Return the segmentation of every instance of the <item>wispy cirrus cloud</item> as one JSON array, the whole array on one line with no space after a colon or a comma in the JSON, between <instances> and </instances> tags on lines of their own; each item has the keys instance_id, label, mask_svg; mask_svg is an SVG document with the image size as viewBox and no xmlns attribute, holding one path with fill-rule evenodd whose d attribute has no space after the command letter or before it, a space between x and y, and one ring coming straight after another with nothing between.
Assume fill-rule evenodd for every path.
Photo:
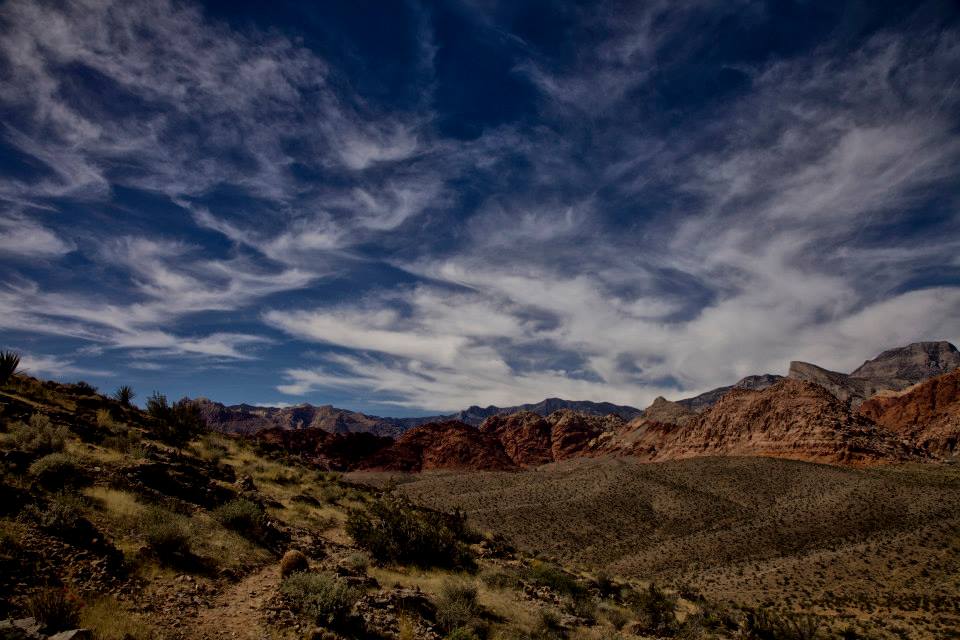
<instances>
[{"instance_id":1,"label":"wispy cirrus cloud","mask_svg":"<svg viewBox=\"0 0 960 640\"><path fill-rule=\"evenodd\" d=\"M0 287L0 327L21 336L53 336L70 344L59 358L122 357L128 370L157 373L175 357L190 362L198 384L241 393L201 372L228 361L249 390L270 386L292 395L431 410L490 403L514 404L556 395L642 405L656 395L687 395L763 371L781 372L794 357L848 369L881 349L917 339L958 339L958 202L960 34L941 2L879 16L868 32L850 31L841 7L825 4L802 21L809 32L767 37L792 18L779 7L748 2L622 3L554 7L532 20L529 7L506 2L436 7L406 3L388 38L337 23L337 9L278 5L269 17L255 12L236 21L195 2L85 0L61 5L13 0L0 7L0 151L11 158L0 173L0 260L9 274Z\"/></svg>"}]
</instances>

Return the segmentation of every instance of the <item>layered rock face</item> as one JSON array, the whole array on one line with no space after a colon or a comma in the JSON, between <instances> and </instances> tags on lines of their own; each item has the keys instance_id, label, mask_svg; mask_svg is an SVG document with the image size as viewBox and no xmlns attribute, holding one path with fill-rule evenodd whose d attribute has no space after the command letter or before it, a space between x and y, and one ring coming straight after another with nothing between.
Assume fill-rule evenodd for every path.
<instances>
[{"instance_id":1,"label":"layered rock face","mask_svg":"<svg viewBox=\"0 0 960 640\"><path fill-rule=\"evenodd\" d=\"M440 469L505 470L518 468L496 437L458 421L447 421L422 425L409 430L387 447L379 450L358 464L356 469L413 472Z\"/></svg>"},{"instance_id":2,"label":"layered rock face","mask_svg":"<svg viewBox=\"0 0 960 640\"><path fill-rule=\"evenodd\" d=\"M884 392L904 390L916 383L953 370L960 367L960 353L950 342L921 342L886 351L868 361L849 374L830 371L809 363L801 362L791 362L788 377L812 382L821 385L840 399L848 402L855 408L868 398Z\"/></svg>"},{"instance_id":3,"label":"layered rock face","mask_svg":"<svg viewBox=\"0 0 960 640\"><path fill-rule=\"evenodd\" d=\"M951 372L925 381L901 393L874 397L864 402L859 409L860 414L869 418L882 427L905 437L938 456L956 455L960 446L960 380L960 368Z\"/></svg>"},{"instance_id":4,"label":"layered rock face","mask_svg":"<svg viewBox=\"0 0 960 640\"><path fill-rule=\"evenodd\" d=\"M600 450L603 439L624 428L625 422L617 415L599 416L587 415L568 410L562 410L543 417L528 411L506 416L499 415L488 418L480 427L481 432L488 434L502 444L503 448L514 463L520 466L533 466L584 455L589 455Z\"/></svg>"},{"instance_id":5,"label":"layered rock face","mask_svg":"<svg viewBox=\"0 0 960 640\"><path fill-rule=\"evenodd\" d=\"M877 358L867 361L849 375L860 378L893 378L916 383L960 368L960 350L950 343L945 341L937 342L921 342L883 352Z\"/></svg>"},{"instance_id":6,"label":"layered rock face","mask_svg":"<svg viewBox=\"0 0 960 640\"><path fill-rule=\"evenodd\" d=\"M861 464L923 459L925 454L888 431L877 427L866 417L850 413L846 405L822 387L805 381L786 379L768 388L758 391L736 389L729 392L709 410L682 425L670 425L652 422L641 424L633 435L629 453L649 461L669 460L711 455L770 456L826 463Z\"/></svg>"}]
</instances>

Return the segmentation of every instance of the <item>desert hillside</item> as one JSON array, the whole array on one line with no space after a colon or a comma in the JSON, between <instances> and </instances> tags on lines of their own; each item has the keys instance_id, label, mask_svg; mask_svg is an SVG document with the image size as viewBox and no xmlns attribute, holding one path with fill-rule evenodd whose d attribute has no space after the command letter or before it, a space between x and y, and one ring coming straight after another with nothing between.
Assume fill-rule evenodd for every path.
<instances>
[{"instance_id":1,"label":"desert hillside","mask_svg":"<svg viewBox=\"0 0 960 640\"><path fill-rule=\"evenodd\" d=\"M351 478L372 483L397 482L397 491L421 504L442 509L461 507L480 527L506 535L523 550L572 563L585 570L650 579L699 593L719 602L746 602L815 612L835 620L863 620L877 637L942 638L960 627L957 578L960 561L960 467L920 465L858 469L765 458L724 457L646 464L630 459L576 459L521 472L439 472L412 476L351 474Z\"/></svg>"}]
</instances>

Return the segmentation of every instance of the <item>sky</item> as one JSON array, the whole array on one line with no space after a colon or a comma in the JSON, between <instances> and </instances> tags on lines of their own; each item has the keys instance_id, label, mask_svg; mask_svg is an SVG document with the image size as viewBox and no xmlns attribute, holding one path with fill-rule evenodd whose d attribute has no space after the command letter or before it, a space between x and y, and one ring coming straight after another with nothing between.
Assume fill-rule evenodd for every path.
<instances>
[{"instance_id":1,"label":"sky","mask_svg":"<svg viewBox=\"0 0 960 640\"><path fill-rule=\"evenodd\" d=\"M23 370L38 377L88 381L106 392L129 383L142 401L150 392L256 404L328 403L373 414L407 416L491 404L503 406L557 397L645 406L657 395L678 399L758 373L784 373L793 359L847 372L884 349L921 340L960 340L960 6L955 2L666 0L640 2L390 1L272 2L62 1L5 0L0 11L0 347L23 353Z\"/></svg>"}]
</instances>

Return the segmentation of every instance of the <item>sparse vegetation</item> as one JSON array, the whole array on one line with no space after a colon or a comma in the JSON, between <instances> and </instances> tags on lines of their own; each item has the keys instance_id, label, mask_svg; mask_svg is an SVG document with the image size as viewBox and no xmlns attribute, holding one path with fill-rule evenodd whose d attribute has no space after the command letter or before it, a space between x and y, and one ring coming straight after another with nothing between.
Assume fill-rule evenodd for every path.
<instances>
[{"instance_id":1,"label":"sparse vegetation","mask_svg":"<svg viewBox=\"0 0 960 640\"><path fill-rule=\"evenodd\" d=\"M348 585L344 580L330 573L325 572L319 573L300 572L293 574L282 581L281 591L295 608L318 624L335 627L344 623L352 607L359 597L359 593Z\"/></svg>"},{"instance_id":2,"label":"sparse vegetation","mask_svg":"<svg viewBox=\"0 0 960 640\"><path fill-rule=\"evenodd\" d=\"M214 517L226 527L236 531L246 537L257 540L264 538L266 534L267 522L266 514L261 506L249 500L243 498L239 498L230 501L214 510Z\"/></svg>"},{"instance_id":3,"label":"sparse vegetation","mask_svg":"<svg viewBox=\"0 0 960 640\"><path fill-rule=\"evenodd\" d=\"M366 509L352 509L347 519L346 530L357 545L366 550L378 561L432 566L469 567L473 565L473 558L466 543L468 536L465 518L460 512L452 515L420 509L402 497L388 496L378 499Z\"/></svg>"},{"instance_id":4,"label":"sparse vegetation","mask_svg":"<svg viewBox=\"0 0 960 640\"><path fill-rule=\"evenodd\" d=\"M187 528L176 515L158 508L149 510L144 520L143 537L148 546L161 560L166 561L181 559L191 553L190 534Z\"/></svg>"},{"instance_id":5,"label":"sparse vegetation","mask_svg":"<svg viewBox=\"0 0 960 640\"><path fill-rule=\"evenodd\" d=\"M121 603L112 598L103 597L83 607L80 613L79 623L82 627L92 629L96 640L153 640L157 637L156 630L142 616L126 611Z\"/></svg>"},{"instance_id":6,"label":"sparse vegetation","mask_svg":"<svg viewBox=\"0 0 960 640\"><path fill-rule=\"evenodd\" d=\"M46 415L35 413L29 419L29 423L17 422L11 425L8 440L14 448L36 456L40 456L62 451L69 431L63 426L55 427Z\"/></svg>"},{"instance_id":7,"label":"sparse vegetation","mask_svg":"<svg viewBox=\"0 0 960 640\"><path fill-rule=\"evenodd\" d=\"M28 614L42 624L47 633L53 633L76 627L79 620L80 603L77 597L63 588L49 587L40 590L29 597L26 603L26 610Z\"/></svg>"},{"instance_id":8,"label":"sparse vegetation","mask_svg":"<svg viewBox=\"0 0 960 640\"><path fill-rule=\"evenodd\" d=\"M54 452L46 455L33 462L29 469L30 474L42 485L49 488L54 488L72 486L81 486L89 483L91 479L87 470L74 455L61 452Z\"/></svg>"},{"instance_id":9,"label":"sparse vegetation","mask_svg":"<svg viewBox=\"0 0 960 640\"><path fill-rule=\"evenodd\" d=\"M678 626L675 598L664 591L652 582L647 588L632 595L630 603L638 617L639 627L642 631L660 636L668 636L676 633Z\"/></svg>"},{"instance_id":10,"label":"sparse vegetation","mask_svg":"<svg viewBox=\"0 0 960 640\"><path fill-rule=\"evenodd\" d=\"M437 621L445 631L452 635L458 631L462 634L468 632L476 635L479 630L484 629L485 626L480 616L482 610L477 600L477 590L475 586L466 582L458 580L449 580L442 585L441 591L436 603L437 615Z\"/></svg>"}]
</instances>

